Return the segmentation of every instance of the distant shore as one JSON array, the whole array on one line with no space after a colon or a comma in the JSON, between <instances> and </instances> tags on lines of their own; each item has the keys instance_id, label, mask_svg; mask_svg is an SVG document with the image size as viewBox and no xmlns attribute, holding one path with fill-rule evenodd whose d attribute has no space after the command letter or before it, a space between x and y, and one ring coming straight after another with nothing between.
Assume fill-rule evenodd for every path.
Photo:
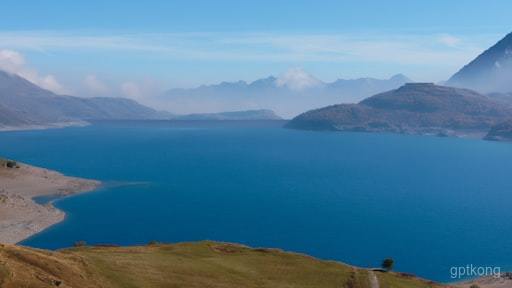
<instances>
[{"instance_id":1,"label":"distant shore","mask_svg":"<svg viewBox=\"0 0 512 288\"><path fill-rule=\"evenodd\" d=\"M83 121L69 121L67 122L63 122L44 124L38 125L40 124L31 124L11 126L1 126L0 124L0 132L15 131L39 130L54 129L56 129L70 127L81 127L90 125L90 123Z\"/></svg>"},{"instance_id":2,"label":"distant shore","mask_svg":"<svg viewBox=\"0 0 512 288\"><path fill-rule=\"evenodd\" d=\"M99 181L70 177L61 174L57 172L20 163L17 168L9 168L2 165L0 168L0 243L7 243L12 244L17 243L61 221L65 219L65 213L55 208L51 203L39 204L34 201L34 198L43 196L62 197L69 195L96 190L101 184Z\"/></svg>"}]
</instances>

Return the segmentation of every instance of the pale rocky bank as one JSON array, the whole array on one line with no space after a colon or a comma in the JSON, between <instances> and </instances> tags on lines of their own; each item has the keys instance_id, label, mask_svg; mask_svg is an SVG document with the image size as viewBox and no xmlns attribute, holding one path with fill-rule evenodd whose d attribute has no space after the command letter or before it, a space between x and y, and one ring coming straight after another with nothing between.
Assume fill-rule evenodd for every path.
<instances>
[{"instance_id":1,"label":"pale rocky bank","mask_svg":"<svg viewBox=\"0 0 512 288\"><path fill-rule=\"evenodd\" d=\"M8 167L6 160L0 160L0 243L17 243L61 221L65 218L65 213L57 209L50 203L40 205L33 200L34 197L43 196L53 196L62 197L73 194L95 190L101 183L97 181L65 176L57 172L35 167L20 163L16 163L15 167Z\"/></svg>"}]
</instances>

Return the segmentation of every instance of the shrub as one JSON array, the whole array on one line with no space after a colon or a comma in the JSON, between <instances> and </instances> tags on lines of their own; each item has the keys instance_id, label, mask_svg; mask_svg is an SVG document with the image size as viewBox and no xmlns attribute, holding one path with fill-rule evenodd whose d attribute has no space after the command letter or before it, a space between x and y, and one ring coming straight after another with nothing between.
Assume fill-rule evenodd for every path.
<instances>
[{"instance_id":1,"label":"shrub","mask_svg":"<svg viewBox=\"0 0 512 288\"><path fill-rule=\"evenodd\" d=\"M384 270L389 271L391 271L393 269L394 265L394 260L390 258L387 258L383 260L381 266Z\"/></svg>"},{"instance_id":2,"label":"shrub","mask_svg":"<svg viewBox=\"0 0 512 288\"><path fill-rule=\"evenodd\" d=\"M17 163L16 161L8 160L5 165L8 168L14 168L18 167Z\"/></svg>"},{"instance_id":3,"label":"shrub","mask_svg":"<svg viewBox=\"0 0 512 288\"><path fill-rule=\"evenodd\" d=\"M5 159L0 158L0 167L15 168L19 167L16 161Z\"/></svg>"}]
</instances>

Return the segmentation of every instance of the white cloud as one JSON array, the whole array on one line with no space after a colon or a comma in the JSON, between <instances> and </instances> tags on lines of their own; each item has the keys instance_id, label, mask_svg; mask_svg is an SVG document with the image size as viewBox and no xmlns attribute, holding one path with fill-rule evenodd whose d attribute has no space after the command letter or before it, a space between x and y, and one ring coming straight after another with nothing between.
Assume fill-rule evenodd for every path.
<instances>
[{"instance_id":1,"label":"white cloud","mask_svg":"<svg viewBox=\"0 0 512 288\"><path fill-rule=\"evenodd\" d=\"M10 50L0 50L0 68L6 71L11 72L16 70L20 67L24 66L25 65L25 61L23 56L18 52Z\"/></svg>"},{"instance_id":2,"label":"white cloud","mask_svg":"<svg viewBox=\"0 0 512 288\"><path fill-rule=\"evenodd\" d=\"M150 78L145 79L140 79L136 81L126 81L121 83L115 91L113 95L132 99L140 103L148 106L157 107L162 103L157 100L158 96L163 94L164 89L162 84Z\"/></svg>"},{"instance_id":3,"label":"white cloud","mask_svg":"<svg viewBox=\"0 0 512 288\"><path fill-rule=\"evenodd\" d=\"M121 84L121 90L124 96L129 97L127 98L132 98L136 99L141 97L142 95L143 97L142 90L138 84L133 82L125 82Z\"/></svg>"},{"instance_id":4,"label":"white cloud","mask_svg":"<svg viewBox=\"0 0 512 288\"><path fill-rule=\"evenodd\" d=\"M302 62L306 61L335 62L360 61L402 64L445 65L447 60L458 65L476 56L481 50L499 39L499 35L475 35L467 37L435 33L429 34L371 33L348 34L328 33L291 34L279 33L182 33L138 34L115 34L83 35L79 32L73 33L34 32L0 32L0 44L17 49L30 49L40 51L53 51L74 49L72 51L95 50L144 52L171 59L257 61ZM457 45L458 50L448 49Z\"/></svg>"},{"instance_id":5,"label":"white cloud","mask_svg":"<svg viewBox=\"0 0 512 288\"><path fill-rule=\"evenodd\" d=\"M24 76L30 81L38 85L43 88L54 92L60 94L64 94L68 93L68 90L63 87L57 80L53 75L39 76L35 70L33 70L33 74L31 76L27 75ZM23 74L20 75L23 76Z\"/></svg>"},{"instance_id":6,"label":"white cloud","mask_svg":"<svg viewBox=\"0 0 512 288\"><path fill-rule=\"evenodd\" d=\"M105 96L111 92L111 90L104 82L99 79L98 79L96 75L91 74L86 76L83 82L84 85L87 90L88 93L94 96Z\"/></svg>"},{"instance_id":7,"label":"white cloud","mask_svg":"<svg viewBox=\"0 0 512 288\"><path fill-rule=\"evenodd\" d=\"M461 43L462 39L459 38L452 35L446 34L442 34L438 39L438 40L440 43L449 47L456 47Z\"/></svg>"},{"instance_id":8,"label":"white cloud","mask_svg":"<svg viewBox=\"0 0 512 288\"><path fill-rule=\"evenodd\" d=\"M56 93L63 94L68 93L68 90L64 88L54 76L50 74L48 75L40 75L36 70L31 68L26 65L26 61L22 54L16 51L4 49L0 51L0 69L6 71L10 73L16 74L41 87L48 90L52 91Z\"/></svg>"},{"instance_id":9,"label":"white cloud","mask_svg":"<svg viewBox=\"0 0 512 288\"><path fill-rule=\"evenodd\" d=\"M280 87L284 87L285 86L293 90L297 90L298 91L319 86L322 85L322 82L311 75L307 73L301 68L292 68L287 71L281 75L279 77L276 81L276 85Z\"/></svg>"},{"instance_id":10,"label":"white cloud","mask_svg":"<svg viewBox=\"0 0 512 288\"><path fill-rule=\"evenodd\" d=\"M376 71L391 73L404 72L416 79L433 80L441 80L449 76L460 67L479 55L482 51L500 39L503 35L489 34L478 34L474 35L460 34L455 35L436 32L394 32L364 31L356 34L346 33L284 33L280 32L264 33L150 33L132 34L76 31L66 32L36 31L0 31L0 42L3 47L20 51L33 51L56 54L69 51L77 54L102 53L102 57L128 55L133 59L145 61L156 60L161 64L167 61L193 61L195 65L202 65L205 61L266 63L270 65L281 64L307 66L311 63L328 64L345 74L351 73L375 75ZM133 85L128 85L124 89L117 84L110 83L111 92L121 94L122 90L132 91L127 94L146 94L143 82L139 81L131 83L139 87L138 93ZM76 62L83 61L77 57Z\"/></svg>"}]
</instances>

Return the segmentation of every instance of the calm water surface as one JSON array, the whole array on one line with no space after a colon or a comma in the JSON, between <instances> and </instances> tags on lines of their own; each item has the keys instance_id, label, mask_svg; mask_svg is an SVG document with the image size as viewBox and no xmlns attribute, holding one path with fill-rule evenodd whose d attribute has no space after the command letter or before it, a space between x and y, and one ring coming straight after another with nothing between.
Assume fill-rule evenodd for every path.
<instances>
[{"instance_id":1,"label":"calm water surface","mask_svg":"<svg viewBox=\"0 0 512 288\"><path fill-rule=\"evenodd\" d=\"M368 267L378 266L384 257L394 257L399 270L442 281L450 281L449 267L467 265L498 265L503 269L512 268L512 145L475 140L379 134L310 132L282 129L283 122L180 122L153 121L149 122L99 122L87 127L40 131L10 132L0 133L0 154L32 164L58 170L70 175L104 180L105 187L95 192L58 200L55 205L69 214L66 220L23 242L24 245L53 249L71 246L75 241L84 240L90 243L143 244L153 240L168 242L189 241L206 239L243 243L253 246L276 247Z\"/></svg>"}]
</instances>

